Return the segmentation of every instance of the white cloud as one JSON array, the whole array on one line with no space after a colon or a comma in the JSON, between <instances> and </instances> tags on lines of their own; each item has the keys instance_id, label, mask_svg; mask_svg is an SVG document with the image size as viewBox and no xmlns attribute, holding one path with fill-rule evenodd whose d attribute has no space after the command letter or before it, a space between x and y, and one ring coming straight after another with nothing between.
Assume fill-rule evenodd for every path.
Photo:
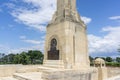
<instances>
[{"instance_id":1,"label":"white cloud","mask_svg":"<svg viewBox=\"0 0 120 80\"><path fill-rule=\"evenodd\" d=\"M3 5L9 8L14 8L16 6L12 3L6 3Z\"/></svg>"},{"instance_id":2,"label":"white cloud","mask_svg":"<svg viewBox=\"0 0 120 80\"><path fill-rule=\"evenodd\" d=\"M20 35L20 39L26 39L26 36L22 35L21 37Z\"/></svg>"},{"instance_id":3,"label":"white cloud","mask_svg":"<svg viewBox=\"0 0 120 80\"><path fill-rule=\"evenodd\" d=\"M83 16L81 18L84 22L85 24L89 24L92 20L93 19Z\"/></svg>"},{"instance_id":4,"label":"white cloud","mask_svg":"<svg viewBox=\"0 0 120 80\"><path fill-rule=\"evenodd\" d=\"M8 53L8 51L11 49L6 45L1 45L0 43L0 53L5 53L3 52Z\"/></svg>"},{"instance_id":5,"label":"white cloud","mask_svg":"<svg viewBox=\"0 0 120 80\"><path fill-rule=\"evenodd\" d=\"M114 20L120 20L120 16L111 16L113 17L109 17L109 19Z\"/></svg>"},{"instance_id":6,"label":"white cloud","mask_svg":"<svg viewBox=\"0 0 120 80\"><path fill-rule=\"evenodd\" d=\"M25 39L27 40L21 40L27 43L34 44L41 44L41 41L33 40Z\"/></svg>"},{"instance_id":7,"label":"white cloud","mask_svg":"<svg viewBox=\"0 0 120 80\"><path fill-rule=\"evenodd\" d=\"M51 20L53 14L56 8L56 0L50 0L52 1L46 0L24 0L23 2L27 4L33 4L29 6L30 8L32 5L32 9L27 8L27 7L22 7L24 6L17 8L19 7L15 8L16 7L12 8L13 10L11 13L11 15L15 17L16 19L16 21L18 21L28 26L41 31L45 31L46 27L45 29L47 23Z\"/></svg>"},{"instance_id":8,"label":"white cloud","mask_svg":"<svg viewBox=\"0 0 120 80\"><path fill-rule=\"evenodd\" d=\"M45 40L45 35L44 35L40 37L42 38L41 39Z\"/></svg>"},{"instance_id":9,"label":"white cloud","mask_svg":"<svg viewBox=\"0 0 120 80\"><path fill-rule=\"evenodd\" d=\"M37 45L37 44L40 45L38 44L43 44L44 42L44 40L37 40L27 39L26 36L22 35L24 36L20 36L20 39L24 42Z\"/></svg>"},{"instance_id":10,"label":"white cloud","mask_svg":"<svg viewBox=\"0 0 120 80\"><path fill-rule=\"evenodd\" d=\"M19 37L23 42L33 44L33 46L24 47L18 48L11 48L10 46L6 45L1 45L0 43L0 53L6 53L4 54L15 53L20 53L24 51L27 52L25 51L32 50L39 50L43 52L44 52L44 42L45 40L44 39L37 41L39 40L34 40L26 39L28 38L24 35L23 35Z\"/></svg>"},{"instance_id":11,"label":"white cloud","mask_svg":"<svg viewBox=\"0 0 120 80\"><path fill-rule=\"evenodd\" d=\"M46 24L52 19L52 15L53 15L56 9L56 0L49 0L51 1L47 0L22 0L24 4L25 3L26 5L30 5L28 7L18 6L16 4L16 7L14 3L14 5L9 3L10 4L5 4L8 6L13 9L11 13L11 15L15 17L15 21L16 21L23 24L27 25L29 27L42 31L46 31ZM81 17L81 18L85 23L86 24L90 23L92 19L87 17Z\"/></svg>"},{"instance_id":12,"label":"white cloud","mask_svg":"<svg viewBox=\"0 0 120 80\"><path fill-rule=\"evenodd\" d=\"M16 4L17 2L17 0L10 0L12 1L16 1L13 3L7 3L4 5L8 7L9 9L10 7L10 11L12 8L12 12L11 10L10 14L15 17L15 21L17 21L26 25L31 28L33 28L41 31L45 31L46 27L46 25L51 19L53 14L56 9L56 0L21 0L22 2L26 4L26 6L25 6L21 6ZM27 40L26 36L22 35L24 36L20 36L20 39L25 42L28 43L30 43L36 45L36 46L27 47L25 48L21 48L15 49L8 47L8 49L4 47L4 50L8 51L6 52L11 52L15 53L27 50L34 49L42 50L43 52L44 40L39 40L41 41L28 39ZM82 17L82 20L87 24L91 22L91 19L86 17ZM43 39L46 37L43 37L45 36L41 37ZM27 7L29 5L31 6ZM20 4L22 3L17 3ZM41 46L38 46L39 45Z\"/></svg>"},{"instance_id":13,"label":"white cloud","mask_svg":"<svg viewBox=\"0 0 120 80\"><path fill-rule=\"evenodd\" d=\"M120 26L112 27L108 26L110 27L104 27L102 30L102 32L107 32L107 34L102 37L93 35L94 34L90 34L88 35L89 45L89 51L91 54L96 53L96 54L100 53L104 54L105 52L108 56L110 52L110 54L112 54L117 52L117 49L120 43ZM115 57L115 54L114 55Z\"/></svg>"},{"instance_id":14,"label":"white cloud","mask_svg":"<svg viewBox=\"0 0 120 80\"><path fill-rule=\"evenodd\" d=\"M11 49L10 48L9 53L20 53L24 51L27 52L29 50L39 50L43 52L43 48L41 47L44 47L40 45L36 45L34 46L26 47L15 49Z\"/></svg>"},{"instance_id":15,"label":"white cloud","mask_svg":"<svg viewBox=\"0 0 120 80\"><path fill-rule=\"evenodd\" d=\"M17 48L13 48L9 47L6 45L2 46L4 45L0 45L0 53L11 54L9 53L14 53L14 54L23 52L23 51L27 52L29 50L39 50L43 52L44 50L44 45L42 44L40 45L31 46L27 47Z\"/></svg>"}]
</instances>

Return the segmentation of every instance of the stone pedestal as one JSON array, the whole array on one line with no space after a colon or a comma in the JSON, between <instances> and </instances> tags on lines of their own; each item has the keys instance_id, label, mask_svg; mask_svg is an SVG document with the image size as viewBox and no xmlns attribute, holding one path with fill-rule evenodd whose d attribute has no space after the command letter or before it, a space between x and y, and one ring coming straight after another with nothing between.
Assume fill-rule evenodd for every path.
<instances>
[{"instance_id":1,"label":"stone pedestal","mask_svg":"<svg viewBox=\"0 0 120 80\"><path fill-rule=\"evenodd\" d=\"M48 67L55 68L59 69L57 68L61 69L64 69L64 64L63 60L44 60L44 62L43 66Z\"/></svg>"},{"instance_id":2,"label":"stone pedestal","mask_svg":"<svg viewBox=\"0 0 120 80\"><path fill-rule=\"evenodd\" d=\"M107 68L105 67L101 67L103 68L98 68L98 80L104 80L108 78L107 75Z\"/></svg>"},{"instance_id":3,"label":"stone pedestal","mask_svg":"<svg viewBox=\"0 0 120 80\"><path fill-rule=\"evenodd\" d=\"M97 74L96 76L96 71L92 70L94 71L90 70L86 71L76 70L57 70L59 71L54 71L47 73L43 73L42 75L42 79L45 80L98 80L97 76L96 78Z\"/></svg>"}]
</instances>

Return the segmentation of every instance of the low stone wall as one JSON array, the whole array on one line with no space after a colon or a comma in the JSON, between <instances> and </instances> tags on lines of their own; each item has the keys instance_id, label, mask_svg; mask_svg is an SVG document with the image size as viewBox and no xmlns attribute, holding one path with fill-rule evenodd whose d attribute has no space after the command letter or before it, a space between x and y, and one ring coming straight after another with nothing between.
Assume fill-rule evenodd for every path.
<instances>
[{"instance_id":1,"label":"low stone wall","mask_svg":"<svg viewBox=\"0 0 120 80\"><path fill-rule=\"evenodd\" d=\"M107 72L108 70L108 77L113 77L119 75L120 75L120 67L108 67L107 70L108 68Z\"/></svg>"},{"instance_id":2,"label":"low stone wall","mask_svg":"<svg viewBox=\"0 0 120 80\"><path fill-rule=\"evenodd\" d=\"M4 77L11 76L16 72L20 73L31 72L39 71L37 70L40 65L0 65L0 77Z\"/></svg>"},{"instance_id":3,"label":"low stone wall","mask_svg":"<svg viewBox=\"0 0 120 80\"><path fill-rule=\"evenodd\" d=\"M17 72L18 73L35 72L40 70L37 68L41 66L42 65L0 65L0 77L4 77L11 76L15 73ZM50 78L47 80L50 80L52 78L58 78L62 76L63 78L63 79L68 77L69 78L77 78L73 76L78 76L76 77L81 79L79 80L84 80L85 77L89 78L88 77L94 78L97 77L97 70L93 69L91 73L91 70L90 72L86 72L82 73L81 71L71 71L63 72L65 71L60 72L62 71L58 72L54 72L49 75L43 77L46 78ZM115 67L117 68L113 67L107 67L108 78L113 77L119 75L120 75L120 67ZM76 79L72 79L70 80L74 80ZM68 75L71 77L66 76ZM86 78L85 80L87 80ZM59 76L56 76L57 75Z\"/></svg>"},{"instance_id":4,"label":"low stone wall","mask_svg":"<svg viewBox=\"0 0 120 80\"><path fill-rule=\"evenodd\" d=\"M0 77L12 76L13 74L14 72L15 74L16 69L20 66L22 65L0 65Z\"/></svg>"}]
</instances>

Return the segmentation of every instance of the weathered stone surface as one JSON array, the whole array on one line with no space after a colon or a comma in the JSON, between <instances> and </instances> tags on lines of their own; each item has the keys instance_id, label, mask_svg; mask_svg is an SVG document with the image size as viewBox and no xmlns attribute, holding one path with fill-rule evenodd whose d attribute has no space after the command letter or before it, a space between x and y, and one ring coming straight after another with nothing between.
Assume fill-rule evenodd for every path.
<instances>
[{"instance_id":1,"label":"weathered stone surface","mask_svg":"<svg viewBox=\"0 0 120 80\"><path fill-rule=\"evenodd\" d=\"M14 78L16 78L18 80L42 80L41 77L41 72L29 72L27 73L16 73L14 74Z\"/></svg>"},{"instance_id":2,"label":"weathered stone surface","mask_svg":"<svg viewBox=\"0 0 120 80\"><path fill-rule=\"evenodd\" d=\"M104 80L120 80L120 75L116 76L106 79Z\"/></svg>"},{"instance_id":3,"label":"weathered stone surface","mask_svg":"<svg viewBox=\"0 0 120 80\"><path fill-rule=\"evenodd\" d=\"M50 42L53 38L57 38L56 39L58 43L57 47L56 45L57 50L59 50L59 59L62 60L63 60L64 66L67 68L69 65L69 68L82 68L89 67L89 61L87 49L87 39L85 27L83 27L79 24L73 23L74 22L65 21L64 22L54 25L48 26L47 29L46 42L45 46L45 50L44 61L46 62L48 59L48 51L50 51ZM76 29L76 33L75 31Z\"/></svg>"},{"instance_id":4,"label":"weathered stone surface","mask_svg":"<svg viewBox=\"0 0 120 80\"><path fill-rule=\"evenodd\" d=\"M0 66L0 77L4 77L5 78L0 78L2 80L101 80L105 79L107 72L105 68L102 68L102 64L100 68L91 68L90 65L88 51L88 43L87 39L86 26L82 20L81 20L79 15L76 9L76 0L57 0L57 10L54 15L52 21L48 24L47 29L46 35L45 50L44 59L44 63L42 67L34 66L25 66L21 65L17 66ZM113 72L108 70L110 75L108 76L113 76L114 74L112 73L118 74L120 70L116 69L117 70L113 70ZM13 77L6 77L8 76L12 76L13 74Z\"/></svg>"},{"instance_id":5,"label":"weathered stone surface","mask_svg":"<svg viewBox=\"0 0 120 80\"><path fill-rule=\"evenodd\" d=\"M17 73L22 73L25 72L23 73L30 72L34 72L38 71L38 67L40 67L40 65L25 65L27 66L23 65L0 65L0 77L5 77L12 76L14 73L19 72Z\"/></svg>"},{"instance_id":6,"label":"weathered stone surface","mask_svg":"<svg viewBox=\"0 0 120 80\"><path fill-rule=\"evenodd\" d=\"M44 64L46 64L47 61L52 60L61 60L63 61L63 65L60 66L63 66L67 69L67 68L74 69L85 68L89 68L90 66L88 51L87 37L86 30L86 26L82 20L81 20L79 15L76 9L76 0L57 0L57 10L54 15L51 23L49 25L48 23L46 35L45 48L44 60Z\"/></svg>"},{"instance_id":7,"label":"weathered stone surface","mask_svg":"<svg viewBox=\"0 0 120 80\"><path fill-rule=\"evenodd\" d=\"M120 67L115 67L117 68L113 67L109 67L107 68L108 70L108 77L113 77L119 75L120 77Z\"/></svg>"},{"instance_id":8,"label":"weathered stone surface","mask_svg":"<svg viewBox=\"0 0 120 80\"><path fill-rule=\"evenodd\" d=\"M1 80L18 80L16 78L10 77L4 77L0 79Z\"/></svg>"},{"instance_id":9,"label":"weathered stone surface","mask_svg":"<svg viewBox=\"0 0 120 80\"><path fill-rule=\"evenodd\" d=\"M44 73L46 74L43 73L42 76L43 80L96 80L98 79L94 77L94 79L92 79L93 73L93 71L87 71L73 70L66 70L64 71L60 71L52 72L49 74Z\"/></svg>"},{"instance_id":10,"label":"weathered stone surface","mask_svg":"<svg viewBox=\"0 0 120 80\"><path fill-rule=\"evenodd\" d=\"M32 66L32 65L29 65L29 66L22 66L22 65L21 66L19 65L19 68L17 68L17 69L15 68L15 65L14 66L12 65L12 66L9 65L9 67L8 66L6 67L6 66L3 66L2 67L0 66L0 70L2 69L2 71L0 71L0 75L1 77L0 77L0 80L19 80L18 77L12 77L13 74L15 75L14 73L16 72L16 70L18 70L18 69L23 69L23 70L26 70L24 73L21 72L20 73L17 73L18 76L21 77L22 76L22 80L23 80L23 78L27 79L28 80L30 79L30 80L37 80L38 79L38 80L42 80L42 79L40 79L41 76L43 72L44 74L43 76L45 80L46 78L49 78L52 79L53 78L53 80L57 79L57 80L62 80L63 79L63 80L80 80L85 78L85 80L87 80L88 79L89 80L90 78L91 77L91 80L98 80L98 69L97 68L90 68L87 70L82 69L82 70L66 70L67 69L55 68L55 67L44 67L44 66L42 66L40 67L40 65ZM119 77L120 76L120 72L119 71L120 71L120 68L108 68L108 76L110 76L108 77L109 79L108 80L116 80L116 79L119 80L120 78ZM29 70L34 68L35 70L37 70L37 71L31 70L30 72ZM12 72L11 69L9 67L11 67L12 68ZM13 69L16 69L16 70L13 70ZM7 71L10 71L7 73ZM90 74L91 76L88 76ZM32 79L29 78L31 77ZM16 67L18 67L17 65ZM37 71L39 71L38 73ZM1 74L3 74L2 76ZM105 80L107 80L106 78ZM10 75L7 74L10 74ZM6 77L9 76L9 77ZM38 67L39 66L39 68ZM103 71L103 72L105 72ZM6 73L4 74L4 73ZM119 75L117 76L117 75ZM36 78L38 78L36 79ZM61 79L61 78L63 78ZM3 68L4 67L4 68ZM10 70L9 69L10 69ZM41 70L42 69L42 70ZM27 70L28 70L28 71ZM13 72L14 71L14 72ZM11 73L11 74L10 74ZM117 73L117 74L116 73ZM3 76L4 75L4 76ZM10 76L11 76L11 77Z\"/></svg>"},{"instance_id":11,"label":"weathered stone surface","mask_svg":"<svg viewBox=\"0 0 120 80\"><path fill-rule=\"evenodd\" d=\"M60 23L61 21L65 21L68 20L66 21L77 22L82 22L82 20L81 20L79 15L76 9L76 0L57 0L57 10L53 16L52 20L50 24Z\"/></svg>"}]
</instances>

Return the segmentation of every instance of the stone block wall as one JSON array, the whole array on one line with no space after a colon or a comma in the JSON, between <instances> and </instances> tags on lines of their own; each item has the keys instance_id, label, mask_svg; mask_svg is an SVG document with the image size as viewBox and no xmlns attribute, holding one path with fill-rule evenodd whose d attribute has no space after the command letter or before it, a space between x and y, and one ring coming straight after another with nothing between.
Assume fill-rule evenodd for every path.
<instances>
[{"instance_id":1,"label":"stone block wall","mask_svg":"<svg viewBox=\"0 0 120 80\"><path fill-rule=\"evenodd\" d=\"M40 65L0 65L0 77L4 77L11 76L15 73L18 72L18 73L29 72L33 72L37 71L37 70Z\"/></svg>"},{"instance_id":2,"label":"stone block wall","mask_svg":"<svg viewBox=\"0 0 120 80\"><path fill-rule=\"evenodd\" d=\"M45 80L98 80L97 75L97 73L93 71L88 71L74 70L67 70L69 71L64 70L66 71L62 71L50 72L49 74L43 73L42 75L42 79Z\"/></svg>"},{"instance_id":3,"label":"stone block wall","mask_svg":"<svg viewBox=\"0 0 120 80\"><path fill-rule=\"evenodd\" d=\"M0 77L5 77L14 75L12 74L15 73L16 69L20 66L18 65L0 65Z\"/></svg>"}]
</instances>

